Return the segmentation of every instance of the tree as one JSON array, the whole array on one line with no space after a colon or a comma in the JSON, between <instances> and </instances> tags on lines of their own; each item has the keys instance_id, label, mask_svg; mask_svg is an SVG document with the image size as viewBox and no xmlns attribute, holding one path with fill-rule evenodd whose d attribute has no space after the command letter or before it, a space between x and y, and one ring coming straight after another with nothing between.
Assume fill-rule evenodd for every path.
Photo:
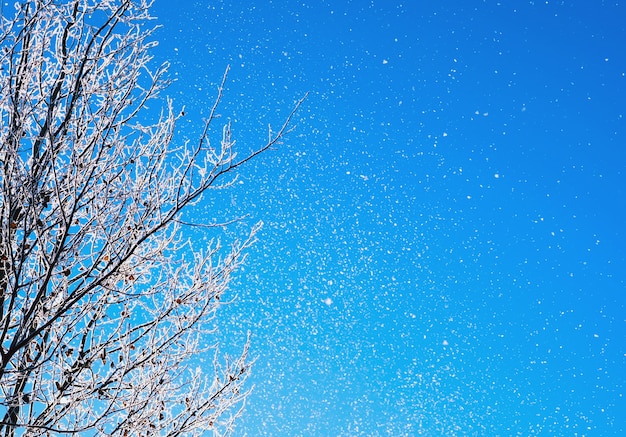
<instances>
[{"instance_id":1,"label":"tree","mask_svg":"<svg viewBox=\"0 0 626 437\"><path fill-rule=\"evenodd\" d=\"M181 229L193 225L213 234L225 223L185 221L182 213L195 205L208 190L230 186L235 169L279 142L290 129L290 122L300 100L277 133L270 130L267 143L240 158L235 151L230 125L224 125L218 146L209 141L226 74L197 143L177 146L174 135L177 118L170 100L151 124L143 108L167 86L166 65L151 70L150 49L153 45L148 0L29 0L17 5L15 17L1 20L0 43L0 436L70 434L119 436L228 434L248 392L242 385L249 371L246 346L236 360L221 356L210 342L216 309L234 271L244 258L244 251L255 239L256 226L245 240L224 249L217 241L199 251L183 238Z\"/></svg>"}]
</instances>

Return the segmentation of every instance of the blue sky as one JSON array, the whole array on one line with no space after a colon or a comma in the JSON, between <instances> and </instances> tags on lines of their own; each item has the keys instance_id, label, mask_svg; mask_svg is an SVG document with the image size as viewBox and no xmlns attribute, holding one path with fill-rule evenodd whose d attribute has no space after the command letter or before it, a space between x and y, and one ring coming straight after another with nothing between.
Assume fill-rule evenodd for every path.
<instances>
[{"instance_id":1,"label":"blue sky","mask_svg":"<svg viewBox=\"0 0 626 437\"><path fill-rule=\"evenodd\" d=\"M169 93L188 115L180 126L180 139L196 135L227 64L231 69L221 115L230 121L242 152L263 144L268 123L278 127L297 99L311 93L296 118L297 128L282 145L242 169L238 186L206 200L199 210L209 218L251 214L246 224L228 231L232 238L260 219L266 225L232 289L238 300L223 309L219 336L236 352L249 329L252 333L255 387L236 435L306 436L519 435L622 435L626 430L626 269L625 265L626 181L625 115L626 87L626 7L615 1L578 2L414 1L217 2L156 0L153 11L162 26L155 61L170 60L172 75L177 78Z\"/></svg>"}]
</instances>

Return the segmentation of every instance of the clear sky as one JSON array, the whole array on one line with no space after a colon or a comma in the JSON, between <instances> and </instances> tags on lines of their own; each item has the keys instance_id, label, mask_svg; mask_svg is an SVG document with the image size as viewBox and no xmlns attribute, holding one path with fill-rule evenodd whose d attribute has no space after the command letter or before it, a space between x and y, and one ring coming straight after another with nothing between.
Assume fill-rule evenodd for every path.
<instances>
[{"instance_id":1,"label":"clear sky","mask_svg":"<svg viewBox=\"0 0 626 437\"><path fill-rule=\"evenodd\" d=\"M617 1L382 1L155 1L154 12L161 26L155 62L169 60L175 81L169 93L188 115L180 126L180 139L196 135L227 64L232 68L220 114L233 122L233 132L243 152L264 143L268 123L278 126L300 96L311 94L296 118L297 128L280 147L265 154L242 170L238 186L207 199L199 211L210 219L250 213L246 222L229 230L228 240L262 219L265 227L231 290L238 300L223 309L219 335L235 353L251 330L255 385L236 435L261 436L567 435L614 436L626 434L626 119L626 6Z\"/></svg>"}]
</instances>

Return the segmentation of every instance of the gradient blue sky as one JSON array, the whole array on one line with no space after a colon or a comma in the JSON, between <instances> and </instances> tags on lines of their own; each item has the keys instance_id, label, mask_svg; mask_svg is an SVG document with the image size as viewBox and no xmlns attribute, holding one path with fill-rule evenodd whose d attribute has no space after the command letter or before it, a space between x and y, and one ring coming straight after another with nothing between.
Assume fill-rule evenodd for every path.
<instances>
[{"instance_id":1,"label":"gradient blue sky","mask_svg":"<svg viewBox=\"0 0 626 437\"><path fill-rule=\"evenodd\" d=\"M278 126L294 104L307 90L311 94L296 118L297 129L284 144L242 169L239 185L206 201L200 211L210 218L250 213L247 223L229 231L233 237L260 219L266 224L232 290L239 299L222 311L221 338L236 352L250 329L256 361L252 382L255 386L235 435L262 436L566 435L615 436L626 433L626 230L626 130L626 6L616 1L297 1L228 2L155 0L154 11L161 25L156 61L170 60L176 81L169 93L189 114L180 125L181 138L197 135L226 65L232 65L221 115L230 121L242 152L263 143L268 122Z\"/></svg>"}]
</instances>

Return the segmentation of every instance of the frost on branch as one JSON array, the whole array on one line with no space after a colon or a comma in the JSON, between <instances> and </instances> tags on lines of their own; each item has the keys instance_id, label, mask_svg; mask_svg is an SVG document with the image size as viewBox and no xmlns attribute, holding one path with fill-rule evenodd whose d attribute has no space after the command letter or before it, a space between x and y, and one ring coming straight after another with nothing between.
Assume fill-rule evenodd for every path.
<instances>
[{"instance_id":1,"label":"frost on branch","mask_svg":"<svg viewBox=\"0 0 626 437\"><path fill-rule=\"evenodd\" d=\"M151 18L145 0L33 0L17 5L15 18L1 18L0 40L0 436L72 434L125 436L228 434L247 394L242 385L248 373L247 348L234 361L220 357L216 346L206 345L214 326L215 311L235 269L243 262L245 249L254 241L256 226L245 240L223 249L217 241L206 248L192 248L181 236L180 212L194 205L209 188L229 185L228 177L236 168L275 144L287 133L293 111L282 126L262 147L241 158L236 155L229 125L225 126L218 147L208 141L224 80L198 142L177 148L173 139L176 117L169 101L155 124L146 124L138 116L147 101L153 99L167 85L166 66L150 70L152 28L146 26ZM196 222L203 229L215 228L219 225Z\"/></svg>"}]
</instances>

